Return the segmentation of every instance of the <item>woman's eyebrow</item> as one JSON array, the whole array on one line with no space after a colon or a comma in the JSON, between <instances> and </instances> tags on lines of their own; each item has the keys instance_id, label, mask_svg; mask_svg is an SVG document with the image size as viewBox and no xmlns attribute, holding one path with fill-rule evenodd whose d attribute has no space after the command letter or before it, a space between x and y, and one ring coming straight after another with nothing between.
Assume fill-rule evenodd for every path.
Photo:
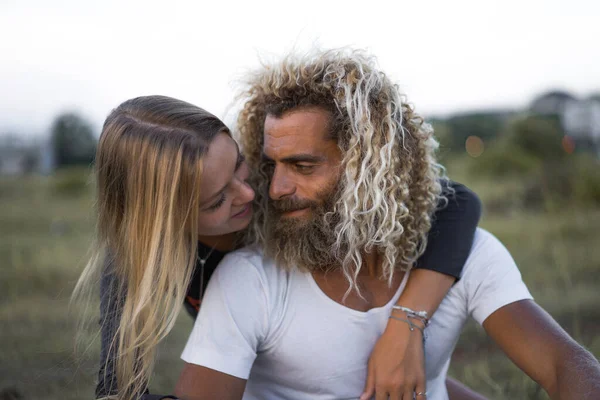
<instances>
[{"instance_id":1,"label":"woman's eyebrow","mask_svg":"<svg viewBox=\"0 0 600 400\"><path fill-rule=\"evenodd\" d=\"M235 167L236 172L237 171L245 159L244 155L243 155L238 146L238 155Z\"/></svg>"}]
</instances>

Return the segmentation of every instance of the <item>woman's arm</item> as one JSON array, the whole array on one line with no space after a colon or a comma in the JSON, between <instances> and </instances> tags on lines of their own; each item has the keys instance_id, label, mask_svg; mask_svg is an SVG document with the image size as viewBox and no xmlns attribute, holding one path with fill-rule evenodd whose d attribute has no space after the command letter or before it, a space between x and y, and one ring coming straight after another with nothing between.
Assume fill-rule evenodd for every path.
<instances>
[{"instance_id":1,"label":"woman's arm","mask_svg":"<svg viewBox=\"0 0 600 400\"><path fill-rule=\"evenodd\" d=\"M442 273L459 279L466 261L470 253L476 229L481 217L481 201L475 193L462 184L450 181L444 181L443 186L447 199L447 205L443 205L435 212L430 231L428 235L426 250L418 260L415 267L419 269L426 269Z\"/></svg>"},{"instance_id":2,"label":"woman's arm","mask_svg":"<svg viewBox=\"0 0 600 400\"><path fill-rule=\"evenodd\" d=\"M112 345L117 331L120 318L122 311L122 304L118 304L119 293L118 290L119 287L118 280L112 271L112 258L106 255L104 269L101 277L100 290L101 301L100 306L101 342L100 367L96 389L96 398L100 398L117 394L117 383L115 362L116 354L115 345Z\"/></svg>"},{"instance_id":3,"label":"woman's arm","mask_svg":"<svg viewBox=\"0 0 600 400\"><path fill-rule=\"evenodd\" d=\"M114 342L122 311L122 303L118 304L119 294L119 281L113 272L112 258L107 255L101 282L101 304L100 308L101 314L101 352L100 367L96 389L96 399L117 394L116 365L115 367L116 349L110 345ZM199 243L198 250L198 255L206 261L203 269L196 265L184 303L184 307L194 320L197 316L202 294L213 272L226 253L225 251L218 250L203 243ZM140 400L177 399L171 395L161 395L149 394L147 387Z\"/></svg>"},{"instance_id":4,"label":"woman's arm","mask_svg":"<svg viewBox=\"0 0 600 400\"><path fill-rule=\"evenodd\" d=\"M113 272L112 258L108 255L105 260L105 264L100 284L100 291L101 301L100 305L101 343L100 366L98 377L98 381L95 392L97 398L103 398L109 396L116 396L118 392L115 361L116 357L116 344L115 337L122 312L122 302L123 298L119 294L120 287L118 279ZM148 389L145 389L145 393L141 394L140 400L149 400L176 399L176 397L160 395L152 395L148 393Z\"/></svg>"},{"instance_id":5,"label":"woman's arm","mask_svg":"<svg viewBox=\"0 0 600 400\"><path fill-rule=\"evenodd\" d=\"M428 239L427 248L418 261L416 268L412 271L406 287L396 305L416 311L425 311L431 317L455 281L459 278L471 248L475 231L481 215L481 204L479 198L465 186L454 182L443 182L444 189L451 188L446 205L436 211ZM390 319L386 329L377 343L369 361L367 384L362 398L369 399L373 394L412 398L413 393L426 393L422 331L418 329L411 329L407 323L396 319ZM403 319L408 319L406 313L394 309L394 316ZM426 329L416 320L410 319L421 328Z\"/></svg>"}]
</instances>

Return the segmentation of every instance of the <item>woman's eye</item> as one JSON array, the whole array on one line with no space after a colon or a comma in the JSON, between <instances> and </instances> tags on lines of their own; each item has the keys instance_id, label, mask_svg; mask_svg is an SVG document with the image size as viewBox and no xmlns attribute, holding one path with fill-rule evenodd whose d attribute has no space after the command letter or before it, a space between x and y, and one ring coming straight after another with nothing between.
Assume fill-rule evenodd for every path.
<instances>
[{"instance_id":1,"label":"woman's eye","mask_svg":"<svg viewBox=\"0 0 600 400\"><path fill-rule=\"evenodd\" d=\"M218 209L219 208L223 205L226 199L226 196L227 195L223 194L218 201L209 207L209 210L213 211Z\"/></svg>"}]
</instances>

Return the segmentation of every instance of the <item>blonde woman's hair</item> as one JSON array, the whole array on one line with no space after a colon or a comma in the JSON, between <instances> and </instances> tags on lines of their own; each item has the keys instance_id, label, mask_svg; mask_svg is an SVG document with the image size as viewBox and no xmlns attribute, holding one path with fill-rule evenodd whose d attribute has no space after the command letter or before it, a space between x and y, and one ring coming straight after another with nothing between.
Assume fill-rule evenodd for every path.
<instances>
[{"instance_id":1,"label":"blonde woman's hair","mask_svg":"<svg viewBox=\"0 0 600 400\"><path fill-rule=\"evenodd\" d=\"M107 362L113 362L116 373L116 387L106 388L112 397L121 400L135 400L145 389L152 371L156 346L172 329L184 300L194 267L197 248L199 200L203 156L213 138L221 132L229 133L227 127L216 117L202 109L182 101L162 96L148 96L128 100L112 111L105 122L98 146L95 163L97 187L97 246L74 291L73 299L78 299L93 291L100 275L113 274L110 302L106 309L120 311L120 316L105 315L103 324L116 323L116 335L110 339Z\"/></svg>"},{"instance_id":2,"label":"blonde woman's hair","mask_svg":"<svg viewBox=\"0 0 600 400\"><path fill-rule=\"evenodd\" d=\"M343 156L340 181L342 191L334 211L339 221L335 226L336 238L332 251L340 262L351 289L357 289L356 280L366 253L376 250L383 260L379 275L390 283L396 270L409 268L424 251L433 213L442 197L440 179L444 171L436 161L434 153L438 146L430 126L426 124L386 75L378 69L374 59L361 51L342 50L316 51L306 55L291 55L276 64L265 65L248 79L240 98L243 105L238 120L238 135L250 166L255 173L251 180L256 192L255 216L248 232L248 241L264 246L266 228L269 223L267 210L269 181L269 169L262 161L264 121L268 114L279 118L288 111L303 107L320 107L331 113L330 136L336 140Z\"/></svg>"}]
</instances>

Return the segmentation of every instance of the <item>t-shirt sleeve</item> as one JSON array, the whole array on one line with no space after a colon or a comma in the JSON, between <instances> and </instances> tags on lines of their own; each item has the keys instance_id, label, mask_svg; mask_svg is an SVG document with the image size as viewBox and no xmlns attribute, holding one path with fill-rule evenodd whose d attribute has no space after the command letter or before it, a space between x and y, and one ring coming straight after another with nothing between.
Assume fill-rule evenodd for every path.
<instances>
[{"instance_id":1,"label":"t-shirt sleeve","mask_svg":"<svg viewBox=\"0 0 600 400\"><path fill-rule=\"evenodd\" d=\"M264 275L259 268L237 254L230 254L224 258L210 280L191 334L181 357L186 362L202 366L244 379L248 378L258 350L265 336L269 319Z\"/></svg>"},{"instance_id":2,"label":"t-shirt sleeve","mask_svg":"<svg viewBox=\"0 0 600 400\"><path fill-rule=\"evenodd\" d=\"M478 230L474 247L471 255L467 261L461 282L466 293L468 313L481 325L492 313L506 305L519 301L533 298L522 279L521 274L509 252L499 240L491 234L482 230Z\"/></svg>"},{"instance_id":3,"label":"t-shirt sleeve","mask_svg":"<svg viewBox=\"0 0 600 400\"><path fill-rule=\"evenodd\" d=\"M436 211L428 237L426 250L417 261L416 267L436 271L460 279L462 271L471 249L476 229L481 216L481 202L477 195L462 184L446 180L442 181L444 191L449 192L447 204Z\"/></svg>"}]
</instances>

